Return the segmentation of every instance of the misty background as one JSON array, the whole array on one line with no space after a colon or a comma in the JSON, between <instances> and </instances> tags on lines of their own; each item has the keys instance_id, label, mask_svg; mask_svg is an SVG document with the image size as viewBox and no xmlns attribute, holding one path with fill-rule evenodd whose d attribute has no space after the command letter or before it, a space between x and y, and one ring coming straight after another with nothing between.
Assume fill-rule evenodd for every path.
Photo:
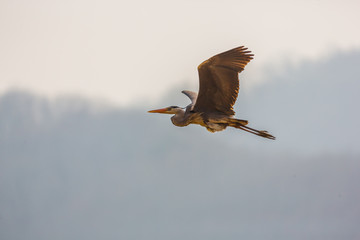
<instances>
[{"instance_id":1,"label":"misty background","mask_svg":"<svg viewBox=\"0 0 360 240\"><path fill-rule=\"evenodd\" d=\"M358 224L360 220L360 193L358 185L360 178L360 151L358 139L360 115L355 103L359 103L360 51L335 54L327 60L316 62L304 62L296 68L289 68L280 75L269 75L270 81L248 93L240 92L238 103L235 108L241 118L248 119L250 126L267 129L277 137L276 142L233 129L213 134L198 126L179 128L172 125L168 115L147 114L144 108L117 108L103 103L72 96L66 96L52 100L24 91L14 90L2 95L0 101L0 239L220 239L358 239L360 235ZM186 104L190 101L176 88L161 100L161 104L175 104L178 98Z\"/></svg>"},{"instance_id":2,"label":"misty background","mask_svg":"<svg viewBox=\"0 0 360 240\"><path fill-rule=\"evenodd\" d=\"M360 101L360 34L357 24L360 20L358 1L346 0L289 1L275 0L270 2L226 0L222 1L175 1L155 0L151 1L45 0L1 0L0 5L0 240L127 239L181 240L185 239L318 240L360 240L360 191L358 186L360 181L360 113L357 106ZM256 56L240 75L240 93L235 105L236 117L248 120L250 127L267 130L278 139L272 141L232 128L213 134L194 124L183 128L172 126L170 115L150 114L148 110L174 105L185 106L191 102L180 90L198 90L197 65L211 56L241 45L248 47Z\"/></svg>"}]
</instances>

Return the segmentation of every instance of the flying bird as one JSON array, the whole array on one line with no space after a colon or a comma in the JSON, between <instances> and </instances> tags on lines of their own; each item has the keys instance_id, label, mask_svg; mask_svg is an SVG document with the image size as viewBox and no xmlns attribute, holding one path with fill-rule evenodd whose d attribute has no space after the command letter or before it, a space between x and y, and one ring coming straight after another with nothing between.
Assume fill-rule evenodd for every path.
<instances>
[{"instance_id":1,"label":"flying bird","mask_svg":"<svg viewBox=\"0 0 360 240\"><path fill-rule=\"evenodd\" d=\"M239 73L243 71L245 67L250 61L254 55L243 46L241 46L216 55L203 62L198 66L199 80L199 93L186 90L181 92L190 98L191 102L185 109L177 106L173 106L149 111L151 113L174 114L171 118L172 123L176 126L182 127L191 124L198 124L204 127L211 132L221 131L227 128L228 126L243 130L262 137L274 140L276 138L264 130L257 130L246 126L249 121L234 118L235 113L233 107L237 99L239 88Z\"/></svg>"}]
</instances>

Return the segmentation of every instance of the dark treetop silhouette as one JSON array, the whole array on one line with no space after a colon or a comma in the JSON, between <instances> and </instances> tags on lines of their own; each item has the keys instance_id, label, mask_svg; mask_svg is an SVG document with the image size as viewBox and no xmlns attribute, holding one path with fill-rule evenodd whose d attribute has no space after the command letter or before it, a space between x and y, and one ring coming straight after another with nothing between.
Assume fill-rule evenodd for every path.
<instances>
[{"instance_id":1,"label":"dark treetop silhouette","mask_svg":"<svg viewBox=\"0 0 360 240\"><path fill-rule=\"evenodd\" d=\"M151 113L175 114L170 118L174 125L182 127L191 124L198 124L205 127L211 132L222 131L228 126L244 130L262 137L274 140L276 138L264 130L257 130L246 126L249 121L234 118L234 113L233 106L236 101L239 89L239 82L238 73L242 72L247 64L255 56L243 46L241 46L214 56L200 64L198 67L200 85L198 94L194 92L185 90L181 91L191 99L191 103L185 108L175 106L149 111Z\"/></svg>"}]
</instances>

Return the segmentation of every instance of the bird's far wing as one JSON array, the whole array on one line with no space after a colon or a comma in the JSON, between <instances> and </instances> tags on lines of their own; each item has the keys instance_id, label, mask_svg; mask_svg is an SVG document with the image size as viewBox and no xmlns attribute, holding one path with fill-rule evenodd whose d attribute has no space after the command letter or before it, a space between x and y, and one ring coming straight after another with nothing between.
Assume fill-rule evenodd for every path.
<instances>
[{"instance_id":1,"label":"bird's far wing","mask_svg":"<svg viewBox=\"0 0 360 240\"><path fill-rule=\"evenodd\" d=\"M194 111L205 112L221 112L228 115L234 115L233 106L238 95L239 83L238 73L242 72L249 61L254 58L252 53L242 46L214 56L200 64L198 67L200 86L199 87L199 92L196 103L193 109Z\"/></svg>"},{"instance_id":2,"label":"bird's far wing","mask_svg":"<svg viewBox=\"0 0 360 240\"><path fill-rule=\"evenodd\" d=\"M187 90L183 90L182 93L189 97L191 101L191 104L189 104L190 108L190 110L192 110L194 105L195 105L197 98L198 94L195 92Z\"/></svg>"},{"instance_id":3,"label":"bird's far wing","mask_svg":"<svg viewBox=\"0 0 360 240\"><path fill-rule=\"evenodd\" d=\"M199 95L195 92L187 90L183 90L182 93L189 97L193 105L194 104L196 103L197 95Z\"/></svg>"}]
</instances>

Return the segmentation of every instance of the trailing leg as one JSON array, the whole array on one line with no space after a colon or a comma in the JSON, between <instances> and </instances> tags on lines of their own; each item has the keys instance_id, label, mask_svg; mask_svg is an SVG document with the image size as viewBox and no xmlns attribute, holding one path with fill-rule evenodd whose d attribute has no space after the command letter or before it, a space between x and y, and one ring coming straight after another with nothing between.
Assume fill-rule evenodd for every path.
<instances>
[{"instance_id":1,"label":"trailing leg","mask_svg":"<svg viewBox=\"0 0 360 240\"><path fill-rule=\"evenodd\" d=\"M266 138L270 139L275 140L275 137L268 133L267 131L263 130L258 130L245 126L244 121L247 125L247 121L246 120L234 119L230 119L229 126L246 131L253 134Z\"/></svg>"}]
</instances>

